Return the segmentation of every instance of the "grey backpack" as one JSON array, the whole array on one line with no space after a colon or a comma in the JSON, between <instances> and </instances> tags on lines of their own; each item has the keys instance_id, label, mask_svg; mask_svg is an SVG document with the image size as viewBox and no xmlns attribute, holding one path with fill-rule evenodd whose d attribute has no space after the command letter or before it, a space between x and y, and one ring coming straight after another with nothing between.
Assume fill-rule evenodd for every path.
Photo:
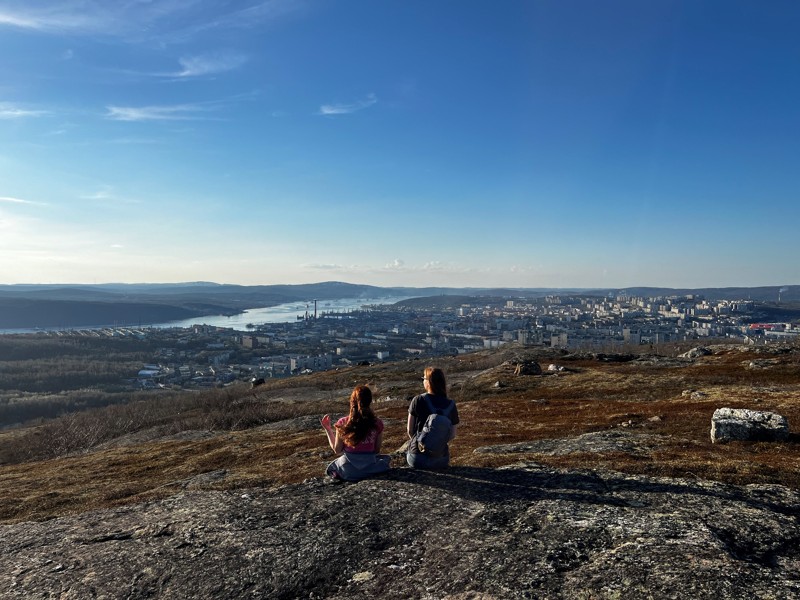
<instances>
[{"instance_id":1,"label":"grey backpack","mask_svg":"<svg viewBox=\"0 0 800 600\"><path fill-rule=\"evenodd\" d=\"M430 413L417 437L417 446L421 452L432 457L440 457L445 455L453 426L449 416L456 404L451 400L446 408L437 411L427 394L423 396L428 406Z\"/></svg>"}]
</instances>

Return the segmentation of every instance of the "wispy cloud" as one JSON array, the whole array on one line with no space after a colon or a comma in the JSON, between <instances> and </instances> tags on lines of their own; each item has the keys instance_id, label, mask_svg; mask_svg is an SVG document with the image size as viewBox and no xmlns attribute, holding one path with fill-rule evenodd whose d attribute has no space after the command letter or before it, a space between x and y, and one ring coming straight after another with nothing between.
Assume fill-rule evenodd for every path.
<instances>
[{"instance_id":1,"label":"wispy cloud","mask_svg":"<svg viewBox=\"0 0 800 600\"><path fill-rule=\"evenodd\" d=\"M389 272L426 273L460 273L465 272L466 268L452 263L444 263L440 261L429 261L421 265L409 265L403 260L398 258L378 269L378 271Z\"/></svg>"},{"instance_id":2,"label":"wispy cloud","mask_svg":"<svg viewBox=\"0 0 800 600\"><path fill-rule=\"evenodd\" d=\"M302 265L304 269L323 271L329 271L354 274L365 274L392 273L397 274L401 273L410 274L461 274L476 271L474 269L451 263L444 263L440 261L430 261L420 265L408 264L403 259L397 258L381 266L371 265L344 265L333 263L311 263Z\"/></svg>"},{"instance_id":3,"label":"wispy cloud","mask_svg":"<svg viewBox=\"0 0 800 600\"><path fill-rule=\"evenodd\" d=\"M75 30L94 29L108 15L108 11L96 10L97 6L93 7L86 7L80 2L64 2L54 6L31 6L26 2L15 2L11 1L0 9L0 25L32 30L57 32Z\"/></svg>"},{"instance_id":4,"label":"wispy cloud","mask_svg":"<svg viewBox=\"0 0 800 600\"><path fill-rule=\"evenodd\" d=\"M125 204L138 204L140 201L127 198L121 197L116 192L112 186L106 185L101 185L97 191L81 195L80 198L84 200L88 200L106 203Z\"/></svg>"},{"instance_id":5,"label":"wispy cloud","mask_svg":"<svg viewBox=\"0 0 800 600\"><path fill-rule=\"evenodd\" d=\"M107 106L105 117L112 120L127 121L178 121L201 120L217 120L221 118L208 114L233 106L237 103L251 101L259 97L259 92L246 92L225 98L200 102L172 105L148 106L139 107Z\"/></svg>"},{"instance_id":6,"label":"wispy cloud","mask_svg":"<svg viewBox=\"0 0 800 600\"><path fill-rule=\"evenodd\" d=\"M27 109L10 103L0 102L0 119L7 119L5 120L23 118L44 116L50 114L48 111L36 110Z\"/></svg>"},{"instance_id":7,"label":"wispy cloud","mask_svg":"<svg viewBox=\"0 0 800 600\"><path fill-rule=\"evenodd\" d=\"M172 33L173 41L179 41L196 36L210 30L221 29L247 29L262 23L271 21L302 9L306 2L295 0L261 0L231 11L219 10L218 3L206 18L195 20L181 30ZM199 1L204 4L213 4L216 0Z\"/></svg>"},{"instance_id":8,"label":"wispy cloud","mask_svg":"<svg viewBox=\"0 0 800 600\"><path fill-rule=\"evenodd\" d=\"M5 203L16 204L33 205L37 205L42 206L46 205L45 203L34 201L13 197L4 196L6 197L0 197L0 202Z\"/></svg>"},{"instance_id":9,"label":"wispy cloud","mask_svg":"<svg viewBox=\"0 0 800 600\"><path fill-rule=\"evenodd\" d=\"M329 271L341 271L348 269L342 265L331 263L323 264L317 263L303 265L303 268L314 270Z\"/></svg>"},{"instance_id":10,"label":"wispy cloud","mask_svg":"<svg viewBox=\"0 0 800 600\"><path fill-rule=\"evenodd\" d=\"M125 138L116 138L107 140L107 144L124 145L146 145L163 144L164 140L153 138L127 137Z\"/></svg>"},{"instance_id":11,"label":"wispy cloud","mask_svg":"<svg viewBox=\"0 0 800 600\"><path fill-rule=\"evenodd\" d=\"M515 274L524 274L533 272L537 272L541 270L541 267L513 265L508 268L508 272Z\"/></svg>"},{"instance_id":12,"label":"wispy cloud","mask_svg":"<svg viewBox=\"0 0 800 600\"><path fill-rule=\"evenodd\" d=\"M385 265L384 268L386 270L406 270L405 262L401 259L396 259L390 263Z\"/></svg>"},{"instance_id":13,"label":"wispy cloud","mask_svg":"<svg viewBox=\"0 0 800 600\"><path fill-rule=\"evenodd\" d=\"M327 116L349 114L363 110L372 106L377 103L377 98L375 94L371 93L365 99L349 104L328 104L320 106L320 108L317 114Z\"/></svg>"},{"instance_id":14,"label":"wispy cloud","mask_svg":"<svg viewBox=\"0 0 800 600\"><path fill-rule=\"evenodd\" d=\"M220 52L207 54L180 57L178 61L180 68L177 70L153 72L145 72L130 70L116 70L116 72L133 77L154 77L174 80L189 79L214 75L235 70L245 64L249 60L246 55L233 52Z\"/></svg>"},{"instance_id":15,"label":"wispy cloud","mask_svg":"<svg viewBox=\"0 0 800 600\"><path fill-rule=\"evenodd\" d=\"M291 0L263 0L255 2L223 3L213 0L131 0L124 2L110 2L106 0L62 0L58 2L34 3L27 0L3 0L3 5L0 9L0 27L11 27L48 33L97 34L124 38L128 41L144 40L181 41L210 30L250 27L297 10L302 3Z\"/></svg>"},{"instance_id":16,"label":"wispy cloud","mask_svg":"<svg viewBox=\"0 0 800 600\"><path fill-rule=\"evenodd\" d=\"M45 28L45 19L32 14L14 13L13 8L4 7L0 9L0 25L20 28L37 30Z\"/></svg>"},{"instance_id":17,"label":"wispy cloud","mask_svg":"<svg viewBox=\"0 0 800 600\"><path fill-rule=\"evenodd\" d=\"M423 265L422 269L426 271L443 271L446 267L439 261L430 261Z\"/></svg>"},{"instance_id":18,"label":"wispy cloud","mask_svg":"<svg viewBox=\"0 0 800 600\"><path fill-rule=\"evenodd\" d=\"M180 78L187 78L211 75L234 70L240 67L247 61L247 57L243 55L234 53L219 53L221 54L183 57L178 60L183 70L169 75Z\"/></svg>"},{"instance_id":19,"label":"wispy cloud","mask_svg":"<svg viewBox=\"0 0 800 600\"><path fill-rule=\"evenodd\" d=\"M194 120L203 118L200 113L211 110L209 106L197 104L181 104L179 105L132 107L108 106L105 117L112 120L125 121L163 121Z\"/></svg>"},{"instance_id":20,"label":"wispy cloud","mask_svg":"<svg viewBox=\"0 0 800 600\"><path fill-rule=\"evenodd\" d=\"M104 186L97 191L88 194L84 194L80 196L81 199L92 200L99 200L103 201L108 200L113 200L115 197L112 188L109 186Z\"/></svg>"},{"instance_id":21,"label":"wispy cloud","mask_svg":"<svg viewBox=\"0 0 800 600\"><path fill-rule=\"evenodd\" d=\"M37 29L36 20L21 15L17 15L10 13L4 11L7 9L0 9L0 25L13 26L13 27Z\"/></svg>"},{"instance_id":22,"label":"wispy cloud","mask_svg":"<svg viewBox=\"0 0 800 600\"><path fill-rule=\"evenodd\" d=\"M216 25L224 27L233 27L252 26L253 24L276 18L292 12L300 8L303 3L295 0L267 0L254 3L244 8L226 14L216 21Z\"/></svg>"}]
</instances>

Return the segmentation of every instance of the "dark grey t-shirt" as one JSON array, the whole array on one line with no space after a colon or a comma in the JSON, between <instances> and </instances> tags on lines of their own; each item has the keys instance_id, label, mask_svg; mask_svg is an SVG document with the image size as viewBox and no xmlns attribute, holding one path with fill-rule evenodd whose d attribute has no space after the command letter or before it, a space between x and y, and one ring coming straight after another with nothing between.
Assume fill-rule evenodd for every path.
<instances>
[{"instance_id":1,"label":"dark grey t-shirt","mask_svg":"<svg viewBox=\"0 0 800 600\"><path fill-rule=\"evenodd\" d=\"M436 409L443 410L450 404L451 400L448 397L429 394L422 394L413 398L409 406L409 413L416 418L416 431L420 432L427 418L431 413L424 398L427 395ZM448 416L453 425L457 425L459 422L458 408L453 401L453 407Z\"/></svg>"}]
</instances>

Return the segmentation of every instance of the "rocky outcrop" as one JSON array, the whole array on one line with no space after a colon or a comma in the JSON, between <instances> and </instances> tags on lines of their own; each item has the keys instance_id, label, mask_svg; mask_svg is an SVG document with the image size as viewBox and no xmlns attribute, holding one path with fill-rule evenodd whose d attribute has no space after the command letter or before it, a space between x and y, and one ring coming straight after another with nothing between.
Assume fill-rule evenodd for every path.
<instances>
[{"instance_id":1,"label":"rocky outcrop","mask_svg":"<svg viewBox=\"0 0 800 600\"><path fill-rule=\"evenodd\" d=\"M568 454L589 452L594 453L603 453L620 452L638 456L647 456L657 447L665 444L670 439L664 436L649 434L639 434L626 431L604 431L584 434L570 438L546 439L519 443L480 447L473 451L477 454L519 454L523 453L540 454L550 456L563 456Z\"/></svg>"},{"instance_id":2,"label":"rocky outcrop","mask_svg":"<svg viewBox=\"0 0 800 600\"><path fill-rule=\"evenodd\" d=\"M634 355L629 353L595 353L591 356L593 356L595 360L603 362L629 362L638 358Z\"/></svg>"},{"instance_id":3,"label":"rocky outcrop","mask_svg":"<svg viewBox=\"0 0 800 600\"><path fill-rule=\"evenodd\" d=\"M555 470L531 462L500 469L457 467L438 474L399 469L379 478L352 484L331 484L319 479L274 490L187 491L170 499L35 523L0 526L0 589L4 598L286 598L568 599L583 598L691 598L696 599L791 598L800 596L800 493L780 486L732 486L709 482L660 479L608 473Z\"/></svg>"},{"instance_id":4,"label":"rocky outcrop","mask_svg":"<svg viewBox=\"0 0 800 600\"><path fill-rule=\"evenodd\" d=\"M756 359L758 360L745 361L746 368L751 370L766 369L776 366L780 364L780 359Z\"/></svg>"},{"instance_id":5,"label":"rocky outcrop","mask_svg":"<svg viewBox=\"0 0 800 600\"><path fill-rule=\"evenodd\" d=\"M715 411L712 417L711 430L711 442L748 441L783 441L789 437L789 426L786 418L775 413L745 409L720 408Z\"/></svg>"},{"instance_id":6,"label":"rocky outcrop","mask_svg":"<svg viewBox=\"0 0 800 600\"><path fill-rule=\"evenodd\" d=\"M679 355L679 358L694 359L698 358L712 354L712 352L709 348L703 347L696 347L684 353Z\"/></svg>"}]
</instances>

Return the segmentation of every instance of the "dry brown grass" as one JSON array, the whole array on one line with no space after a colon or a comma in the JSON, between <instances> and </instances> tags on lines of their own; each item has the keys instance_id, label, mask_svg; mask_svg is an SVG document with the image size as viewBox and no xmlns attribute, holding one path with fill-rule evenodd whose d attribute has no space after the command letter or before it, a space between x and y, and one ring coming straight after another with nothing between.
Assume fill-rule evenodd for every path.
<instances>
[{"instance_id":1,"label":"dry brown grass","mask_svg":"<svg viewBox=\"0 0 800 600\"><path fill-rule=\"evenodd\" d=\"M554 375L513 377L501 363L512 354L482 353L437 361L450 373L451 394L458 402L462 422L452 450L454 464L494 467L529 460L563 468L610 469L635 474L720 480L735 483L778 483L800 489L800 440L796 433L785 444L753 443L711 444L709 436L711 413L720 406L745 407L780 412L794 425L800 422L800 352L774 356L779 362L766 368L749 369L747 363L765 356L738 352L710 355L684 367L590 361L560 362L572 370ZM162 439L131 445L112 445L71 456L0 466L0 522L50 518L64 514L164 497L184 489L199 474L225 470L227 476L205 487L236 488L289 484L320 476L331 455L321 429L290 428L278 430L259 425L248 429L220 431L183 439ZM377 399L376 411L387 422L383 451L392 452L404 443L407 399L420 391L418 380L425 362L409 361L316 374L267 384L256 391L240 390L241 397L260 403L260 423L332 412L345 413L349 388L358 383L370 383ZM477 447L536 440L568 438L585 433L617 429L665 436L665 441L644 456L620 452L583 452L557 456L538 454L474 454ZM22 432L2 432L0 444L8 443ZM699 390L706 395L699 398L681 395L684 390ZM392 463L401 467L404 458L397 454Z\"/></svg>"}]
</instances>

